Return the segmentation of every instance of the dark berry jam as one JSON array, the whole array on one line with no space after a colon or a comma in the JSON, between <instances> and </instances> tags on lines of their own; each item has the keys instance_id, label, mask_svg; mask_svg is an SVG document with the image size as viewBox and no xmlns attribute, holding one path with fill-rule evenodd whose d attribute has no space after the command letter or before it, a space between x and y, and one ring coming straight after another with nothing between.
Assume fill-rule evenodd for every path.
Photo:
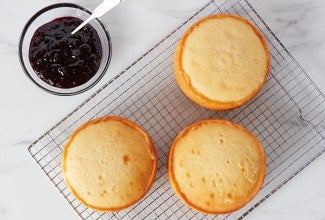
<instances>
[{"instance_id":1,"label":"dark berry jam","mask_svg":"<svg viewBox=\"0 0 325 220\"><path fill-rule=\"evenodd\" d=\"M29 52L29 59L32 67L38 76L39 77L48 84L60 88L72 88L83 84L90 80L96 73L99 68L102 56L102 48L99 36L94 28L89 24L73 35L70 34L78 25L82 23L82 20L74 17L61 17L43 25L36 30L31 40Z\"/></svg>"}]
</instances>

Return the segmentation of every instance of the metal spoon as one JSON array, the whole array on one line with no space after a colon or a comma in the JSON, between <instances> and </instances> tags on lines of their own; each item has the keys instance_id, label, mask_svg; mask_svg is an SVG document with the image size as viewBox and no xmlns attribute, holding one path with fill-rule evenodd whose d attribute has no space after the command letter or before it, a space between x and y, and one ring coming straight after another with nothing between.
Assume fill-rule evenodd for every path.
<instances>
[{"instance_id":1,"label":"metal spoon","mask_svg":"<svg viewBox=\"0 0 325 220\"><path fill-rule=\"evenodd\" d=\"M72 35L76 33L78 31L88 23L92 20L99 17L103 15L110 10L116 6L122 1L120 0L104 0L100 5L96 7L94 11L88 19L87 19L81 24L71 33Z\"/></svg>"}]
</instances>

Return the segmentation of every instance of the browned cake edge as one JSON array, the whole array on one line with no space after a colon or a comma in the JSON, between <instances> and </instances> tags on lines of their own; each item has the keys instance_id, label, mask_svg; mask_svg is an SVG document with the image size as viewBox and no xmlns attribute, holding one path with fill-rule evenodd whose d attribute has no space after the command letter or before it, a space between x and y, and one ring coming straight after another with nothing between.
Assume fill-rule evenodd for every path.
<instances>
[{"instance_id":1,"label":"browned cake edge","mask_svg":"<svg viewBox=\"0 0 325 220\"><path fill-rule=\"evenodd\" d=\"M187 205L195 210L208 214L225 214L230 213L239 209L243 207L257 195L264 181L266 173L266 158L263 147L255 136L254 134L253 134L245 128L233 122L221 119L208 119L199 121L185 128L174 140L170 149L168 159L168 175L169 181L174 191L183 202ZM187 198L186 194L182 192L181 188L176 180L174 170L174 160L173 158L176 145L178 141L188 134L191 130L196 129L201 126L208 123L217 123L226 124L237 128L243 131L252 137L255 141L259 149L260 154L263 161L261 164L261 174L259 175L260 179L258 179L256 186L253 192L248 196L246 200L242 205L237 207L234 209L229 209L217 210L212 212L208 210L202 208L198 206Z\"/></svg>"},{"instance_id":2,"label":"browned cake edge","mask_svg":"<svg viewBox=\"0 0 325 220\"><path fill-rule=\"evenodd\" d=\"M140 126L133 122L125 118L117 116L106 116L91 120L87 122L75 130L69 138L63 149L62 164L62 171L64 180L66 184L69 188L74 196L82 203L86 206L99 211L110 211L108 212L118 211L129 207L135 204L141 200L148 192L152 186L154 182L156 176L157 168L157 152L154 144L152 140L148 134ZM77 134L88 126L102 122L108 121L109 120L120 121L141 132L145 138L148 144L150 151L152 159L153 157L152 164L152 172L148 181L147 187L145 189L142 196L138 200L133 201L126 205L118 207L101 207L93 206L89 204L81 198L73 187L70 183L66 175L66 168L65 163L70 145Z\"/></svg>"},{"instance_id":3,"label":"browned cake edge","mask_svg":"<svg viewBox=\"0 0 325 220\"><path fill-rule=\"evenodd\" d=\"M261 90L265 83L268 77L270 68L270 56L268 47L266 41L261 33L252 23L245 19L241 17L229 14L218 14L205 17L194 24L186 31L180 40L177 46L174 58L174 73L178 84L184 94L190 99L194 102L206 108L214 110L227 110L242 106L243 105L248 102L255 97L257 93ZM265 73L264 79L257 89L256 89L249 95L243 99L239 101L231 102L221 102L209 99L205 96L199 92L192 86L189 78L185 72L182 66L182 56L185 43L187 38L193 31L196 28L202 23L209 19L213 19L217 18L220 19L228 17L234 18L244 23L248 24L253 30L259 38L263 45L267 59L267 70Z\"/></svg>"}]
</instances>

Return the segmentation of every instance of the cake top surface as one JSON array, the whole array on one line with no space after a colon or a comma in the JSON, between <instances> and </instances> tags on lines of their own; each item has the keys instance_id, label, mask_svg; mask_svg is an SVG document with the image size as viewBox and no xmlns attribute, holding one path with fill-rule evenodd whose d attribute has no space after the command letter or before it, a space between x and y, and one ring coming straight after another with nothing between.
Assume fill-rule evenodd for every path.
<instances>
[{"instance_id":1,"label":"cake top surface","mask_svg":"<svg viewBox=\"0 0 325 220\"><path fill-rule=\"evenodd\" d=\"M185 203L198 210L207 213L225 213L233 211L243 206L257 194L264 179L265 175L265 159L263 150L259 142L249 131L230 122L222 120L210 120L197 123L184 130L175 140L172 147L169 160L169 175L177 192Z\"/></svg>"},{"instance_id":2,"label":"cake top surface","mask_svg":"<svg viewBox=\"0 0 325 220\"><path fill-rule=\"evenodd\" d=\"M182 48L180 56L182 68L192 87L200 94L214 101L223 102L234 102L246 99L258 90L264 83L267 77L269 69L269 55L267 46L262 35L251 23L244 19L233 15L214 15L206 18L193 25L184 35L181 40Z\"/></svg>"},{"instance_id":3,"label":"cake top surface","mask_svg":"<svg viewBox=\"0 0 325 220\"><path fill-rule=\"evenodd\" d=\"M115 211L131 205L140 200L150 188L154 180L156 169L156 152L150 138L142 129L132 122L118 117L105 117L90 121L75 131L64 148L63 162L62 167L65 180L75 196L86 205L98 210L109 211Z\"/></svg>"}]
</instances>

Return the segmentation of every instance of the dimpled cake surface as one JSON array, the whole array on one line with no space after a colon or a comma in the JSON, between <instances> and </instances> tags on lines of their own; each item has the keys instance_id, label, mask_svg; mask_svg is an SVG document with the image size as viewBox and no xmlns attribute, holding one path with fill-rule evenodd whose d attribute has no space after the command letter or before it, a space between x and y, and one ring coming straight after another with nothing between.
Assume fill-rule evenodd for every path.
<instances>
[{"instance_id":1,"label":"dimpled cake surface","mask_svg":"<svg viewBox=\"0 0 325 220\"><path fill-rule=\"evenodd\" d=\"M71 136L64 148L62 167L65 181L74 195L85 205L97 210L108 211L116 211L131 206L141 199L150 189L155 177L157 164L156 151L153 143L144 130L134 123L124 118L107 116L97 119L88 122L76 130Z\"/></svg>"},{"instance_id":2,"label":"dimpled cake surface","mask_svg":"<svg viewBox=\"0 0 325 220\"><path fill-rule=\"evenodd\" d=\"M170 181L174 190L181 200L191 207L201 212L215 214L228 213L236 210L242 207L255 197L259 190L264 180L266 166L264 152L262 147L255 136L246 129L231 122L223 120L210 119L193 124L181 132L174 141L169 155L168 172Z\"/></svg>"},{"instance_id":3,"label":"dimpled cake surface","mask_svg":"<svg viewBox=\"0 0 325 220\"><path fill-rule=\"evenodd\" d=\"M267 78L270 66L270 57L267 45L261 33L247 20L238 16L221 14L222 15L213 15L202 19L187 30L181 39L177 47L174 64L176 78L183 92L192 100L205 107L215 109L230 109L241 105L252 99L263 86Z\"/></svg>"}]
</instances>

